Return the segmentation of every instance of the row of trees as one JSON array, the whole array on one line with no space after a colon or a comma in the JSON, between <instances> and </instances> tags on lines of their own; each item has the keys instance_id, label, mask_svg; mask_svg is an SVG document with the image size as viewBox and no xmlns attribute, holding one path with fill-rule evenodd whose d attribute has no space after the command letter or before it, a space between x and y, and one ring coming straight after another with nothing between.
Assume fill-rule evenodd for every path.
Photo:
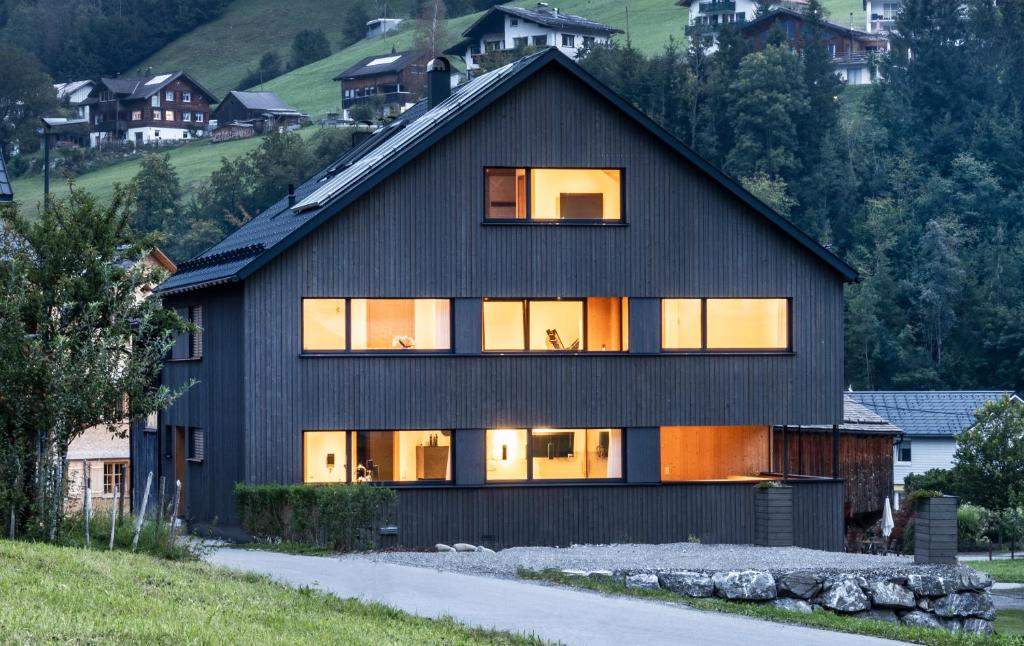
<instances>
[{"instance_id":1,"label":"row of trees","mask_svg":"<svg viewBox=\"0 0 1024 646\"><path fill-rule=\"evenodd\" d=\"M154 240L135 236L128 225L133 202L129 191L119 189L110 205L103 205L73 186L67 199L53 199L38 219L25 217L14 207L0 207L0 385L0 505L4 535L58 539L64 512L68 444L88 427L101 426L123 436L127 422L169 405L177 394L157 384L162 362L176 336L189 330L188 324L156 299L142 298L144 289L164 279L162 273L142 262Z\"/></svg>"},{"instance_id":2,"label":"row of trees","mask_svg":"<svg viewBox=\"0 0 1024 646\"><path fill-rule=\"evenodd\" d=\"M1021 55L1017 44L1024 35L1024 1L950 3L933 0L906 0L892 43L893 54L878 60L878 81L869 88L844 88L821 40L825 14L818 0L806 6L807 22L796 48L777 30L762 51L750 51L747 40L725 27L714 55L692 45L687 50L671 42L660 55L646 57L628 45L597 47L586 53L581 64L821 242L852 263L861 273L861 283L848 287L846 303L846 378L855 389L1024 387L1024 191L1024 119L1021 115L1024 81L1016 71Z\"/></svg>"}]
</instances>

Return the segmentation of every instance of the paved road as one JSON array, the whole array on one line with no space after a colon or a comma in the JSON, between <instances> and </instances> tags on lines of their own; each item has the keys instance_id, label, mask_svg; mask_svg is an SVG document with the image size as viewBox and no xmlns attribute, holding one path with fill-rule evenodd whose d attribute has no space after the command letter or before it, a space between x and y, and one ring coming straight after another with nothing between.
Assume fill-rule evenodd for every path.
<instances>
[{"instance_id":1,"label":"paved road","mask_svg":"<svg viewBox=\"0 0 1024 646\"><path fill-rule=\"evenodd\" d=\"M611 596L527 582L465 575L414 567L377 563L359 559L341 559L222 548L211 553L206 559L217 565L266 574L289 585L315 587L342 597L378 601L420 616L434 617L449 615L463 624L533 634L550 641L591 646L637 644L646 646L692 644L712 646L738 645L879 646L898 642L761 621L733 615L699 611L673 604Z\"/></svg>"}]
</instances>

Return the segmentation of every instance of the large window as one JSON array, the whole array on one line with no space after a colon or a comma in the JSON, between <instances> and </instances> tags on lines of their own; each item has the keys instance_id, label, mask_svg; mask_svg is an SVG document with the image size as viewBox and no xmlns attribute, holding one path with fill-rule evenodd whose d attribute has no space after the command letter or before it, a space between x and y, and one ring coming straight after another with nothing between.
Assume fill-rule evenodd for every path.
<instances>
[{"instance_id":1,"label":"large window","mask_svg":"<svg viewBox=\"0 0 1024 646\"><path fill-rule=\"evenodd\" d=\"M484 300L483 305L483 349L489 351L628 351L628 302L626 298L591 297L583 299L558 299Z\"/></svg>"},{"instance_id":2,"label":"large window","mask_svg":"<svg viewBox=\"0 0 1024 646\"><path fill-rule=\"evenodd\" d=\"M485 218L491 220L582 221L622 221L622 194L621 169L515 168L486 168L485 173Z\"/></svg>"},{"instance_id":3,"label":"large window","mask_svg":"<svg viewBox=\"0 0 1024 646\"><path fill-rule=\"evenodd\" d=\"M445 430L385 430L381 431L310 431L304 433L304 483L373 482L442 482L452 480L452 432Z\"/></svg>"},{"instance_id":4,"label":"large window","mask_svg":"<svg viewBox=\"0 0 1024 646\"><path fill-rule=\"evenodd\" d=\"M563 429L538 428L534 429L487 429L486 434L486 480L491 481L621 479L623 472L622 429L614 428L584 429Z\"/></svg>"},{"instance_id":5,"label":"large window","mask_svg":"<svg viewBox=\"0 0 1024 646\"><path fill-rule=\"evenodd\" d=\"M660 427L661 481L724 480L757 480L765 478L761 475L770 470L770 449L771 435L769 426L680 426L676 427Z\"/></svg>"},{"instance_id":6,"label":"large window","mask_svg":"<svg viewBox=\"0 0 1024 646\"><path fill-rule=\"evenodd\" d=\"M303 302L303 350L309 352L378 351L411 351L415 350L446 351L451 350L451 301L446 299L360 299L306 298Z\"/></svg>"},{"instance_id":7,"label":"large window","mask_svg":"<svg viewBox=\"0 0 1024 646\"><path fill-rule=\"evenodd\" d=\"M662 299L662 348L666 350L717 351L784 351L790 349L789 314L789 300L782 298L710 298L706 299Z\"/></svg>"}]
</instances>

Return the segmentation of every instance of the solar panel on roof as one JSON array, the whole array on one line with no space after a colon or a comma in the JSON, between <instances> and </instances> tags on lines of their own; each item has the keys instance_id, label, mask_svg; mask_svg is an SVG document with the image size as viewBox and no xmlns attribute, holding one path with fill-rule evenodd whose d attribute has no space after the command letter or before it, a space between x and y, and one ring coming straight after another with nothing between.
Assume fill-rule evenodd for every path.
<instances>
[{"instance_id":1,"label":"solar panel on roof","mask_svg":"<svg viewBox=\"0 0 1024 646\"><path fill-rule=\"evenodd\" d=\"M146 86L153 85L157 85L161 84L170 78L171 74L162 74L164 75L159 75L155 77L149 81L145 83Z\"/></svg>"},{"instance_id":2,"label":"solar panel on roof","mask_svg":"<svg viewBox=\"0 0 1024 646\"><path fill-rule=\"evenodd\" d=\"M372 66L388 64L396 61L402 56L398 55L393 56L385 57L375 59L366 64L368 66Z\"/></svg>"}]
</instances>

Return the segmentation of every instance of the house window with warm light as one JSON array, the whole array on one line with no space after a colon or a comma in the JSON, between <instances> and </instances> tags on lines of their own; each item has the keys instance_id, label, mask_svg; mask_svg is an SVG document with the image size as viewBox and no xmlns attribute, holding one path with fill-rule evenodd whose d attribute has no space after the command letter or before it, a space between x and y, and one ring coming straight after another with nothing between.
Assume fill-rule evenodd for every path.
<instances>
[{"instance_id":1,"label":"house window with warm light","mask_svg":"<svg viewBox=\"0 0 1024 646\"><path fill-rule=\"evenodd\" d=\"M488 352L545 351L580 352L628 351L628 299L616 297L591 297L574 299L488 299L483 302L483 349Z\"/></svg>"},{"instance_id":2,"label":"house window with warm light","mask_svg":"<svg viewBox=\"0 0 1024 646\"><path fill-rule=\"evenodd\" d=\"M623 478L623 430L618 428L558 429L552 428L528 429L487 429L486 434L486 480L492 482L512 481L613 480Z\"/></svg>"},{"instance_id":3,"label":"house window with warm light","mask_svg":"<svg viewBox=\"0 0 1024 646\"><path fill-rule=\"evenodd\" d=\"M715 352L746 351L781 352L791 350L790 325L790 300L785 298L707 298L684 299L662 299L662 349L669 351L704 351Z\"/></svg>"},{"instance_id":4,"label":"house window with warm light","mask_svg":"<svg viewBox=\"0 0 1024 646\"><path fill-rule=\"evenodd\" d=\"M354 482L409 483L451 482L453 475L452 466L453 434L452 430L369 430L365 431L307 431L303 433L304 461L304 483L315 484Z\"/></svg>"},{"instance_id":5,"label":"house window with warm light","mask_svg":"<svg viewBox=\"0 0 1024 646\"><path fill-rule=\"evenodd\" d=\"M346 481L346 457L345 432L339 431L317 431L303 433L304 457L304 483L340 483Z\"/></svg>"},{"instance_id":6,"label":"house window with warm light","mask_svg":"<svg viewBox=\"0 0 1024 646\"><path fill-rule=\"evenodd\" d=\"M305 298L302 302L302 350L309 353L360 351L395 352L425 351L446 352L451 351L451 301L447 299L371 299Z\"/></svg>"},{"instance_id":7,"label":"house window with warm light","mask_svg":"<svg viewBox=\"0 0 1024 646\"><path fill-rule=\"evenodd\" d=\"M528 221L554 223L565 222L622 222L622 169L574 168L485 168L485 219L489 221Z\"/></svg>"}]
</instances>

